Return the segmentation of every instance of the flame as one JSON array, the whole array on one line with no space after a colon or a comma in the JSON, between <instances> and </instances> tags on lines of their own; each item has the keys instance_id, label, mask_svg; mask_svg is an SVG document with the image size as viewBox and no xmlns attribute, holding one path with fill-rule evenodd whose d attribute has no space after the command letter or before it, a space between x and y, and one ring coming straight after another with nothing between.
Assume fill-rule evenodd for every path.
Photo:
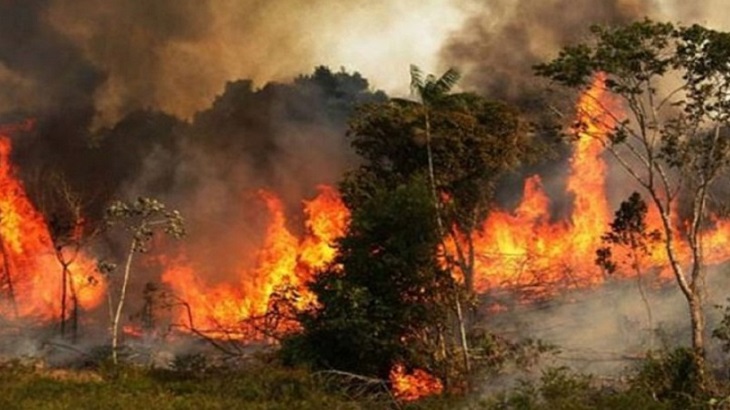
<instances>
[{"instance_id":1,"label":"flame","mask_svg":"<svg viewBox=\"0 0 730 410\"><path fill-rule=\"evenodd\" d=\"M318 196L310 201L304 201L304 211L307 218L305 225L310 233L302 242L300 246L299 260L305 267L308 274L322 268L334 258L336 250L333 245L335 240L344 234L349 220L349 212L342 202L336 190L329 186L322 185L318 188L320 192Z\"/></svg>"},{"instance_id":2,"label":"flame","mask_svg":"<svg viewBox=\"0 0 730 410\"><path fill-rule=\"evenodd\" d=\"M592 87L579 99L578 108L579 137L571 160L567 188L574 198L574 203L571 221L550 221L550 201L544 190L539 176L531 176L525 183L522 201L514 212L499 210L492 212L483 225L482 233L476 236L474 244L478 258L475 262L475 290L482 292L495 287L507 286L531 289L539 293L550 292L553 288L591 285L602 281L602 275L596 275L594 269L572 270L573 267L593 265L596 249L600 246L601 236L607 228L611 213L606 198L606 166L600 157L603 150L600 140L613 124L613 119L601 114L605 105L613 105L600 87Z\"/></svg>"},{"instance_id":3,"label":"flame","mask_svg":"<svg viewBox=\"0 0 730 410\"><path fill-rule=\"evenodd\" d=\"M7 128L1 128L0 135L0 286L3 297L0 314L5 317L31 317L49 320L60 316L62 286L61 281L61 266L56 257L53 242L46 223L42 216L28 199L23 185L17 178L10 162L11 144L8 134L14 130ZM80 308L88 310L98 306L103 298L105 287L103 280L97 272L92 259L80 253L69 267L69 287L75 290Z\"/></svg>"},{"instance_id":4,"label":"flame","mask_svg":"<svg viewBox=\"0 0 730 410\"><path fill-rule=\"evenodd\" d=\"M441 394L443 391L443 385L440 380L422 369L414 369L411 373L406 372L405 367L401 364L396 364L390 371L389 377L395 397L400 400L407 401L413 401L427 396Z\"/></svg>"},{"instance_id":5,"label":"flame","mask_svg":"<svg viewBox=\"0 0 730 410\"><path fill-rule=\"evenodd\" d=\"M200 280L191 264L183 256L167 264L162 279L187 306L177 317L177 321L208 335L221 335L224 329L241 329L244 322L265 315L275 292L290 288L298 291L297 307L302 307L314 299L306 290L305 283L335 257L334 240L343 234L349 218L349 213L334 188L320 185L317 197L310 201L304 201L304 212L307 219L305 223L306 233L303 239L299 239L289 231L282 203L275 195L266 191L259 191L259 198L265 205L269 215L269 223L263 244L258 253L255 269L240 269L235 272L236 279L227 283L209 285ZM226 337L244 338L248 336L225 333Z\"/></svg>"},{"instance_id":6,"label":"flame","mask_svg":"<svg viewBox=\"0 0 730 410\"><path fill-rule=\"evenodd\" d=\"M526 179L522 201L513 213L499 209L491 213L474 239L475 255L475 291L482 292L502 287L530 290L528 294L548 296L564 289L591 286L603 283L606 277L595 265L596 251L602 244L601 237L609 228L613 215L608 203L606 191L607 165L601 157L604 151L602 143L622 113L621 105L603 88L605 76L597 76L592 87L581 96L577 104L577 130L578 137L570 163L567 190L573 197L572 217L568 220L550 221L550 200L543 189L539 175ZM714 227L703 232L703 242L706 248L705 263L719 263L730 258L730 222L713 218ZM651 245L643 268L658 268L661 279L670 277L664 244L660 241ZM648 229L663 232L661 219L655 207L650 204L647 219ZM690 254L688 246L680 241L675 246L680 261L689 262ZM676 234L682 224L675 209L671 211L671 224ZM631 276L635 271L621 271L618 275ZM625 250L618 249L618 259L624 257Z\"/></svg>"}]
</instances>

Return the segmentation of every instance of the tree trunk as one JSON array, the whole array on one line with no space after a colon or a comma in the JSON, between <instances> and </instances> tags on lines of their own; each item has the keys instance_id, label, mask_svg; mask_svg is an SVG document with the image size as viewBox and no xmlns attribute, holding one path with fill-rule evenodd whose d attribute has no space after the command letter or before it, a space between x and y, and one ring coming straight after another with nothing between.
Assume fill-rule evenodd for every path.
<instances>
[{"instance_id":1,"label":"tree trunk","mask_svg":"<svg viewBox=\"0 0 730 410\"><path fill-rule=\"evenodd\" d=\"M67 300L68 278L68 265L62 262L62 284L61 301L60 324L61 329L60 330L62 336L65 336L67 316Z\"/></svg>"},{"instance_id":2,"label":"tree trunk","mask_svg":"<svg viewBox=\"0 0 730 410\"><path fill-rule=\"evenodd\" d=\"M638 254L638 246L632 239L631 250L635 272L637 279L637 284L640 295L645 307L647 315L647 324L649 335L649 350L653 350L654 344L654 330L652 310L646 291L645 291L642 279L641 261Z\"/></svg>"},{"instance_id":3,"label":"tree trunk","mask_svg":"<svg viewBox=\"0 0 730 410\"><path fill-rule=\"evenodd\" d=\"M72 307L71 322L72 342L76 343L78 336L78 322L79 308L78 297L76 293L75 287L71 282L71 293Z\"/></svg>"},{"instance_id":4,"label":"tree trunk","mask_svg":"<svg viewBox=\"0 0 730 410\"><path fill-rule=\"evenodd\" d=\"M461 303L457 294L456 301L456 308L459 325L460 342L461 344L464 366L467 373L470 373L471 369L469 354L468 349L468 342L467 342L463 311L461 307Z\"/></svg>"},{"instance_id":5,"label":"tree trunk","mask_svg":"<svg viewBox=\"0 0 730 410\"><path fill-rule=\"evenodd\" d=\"M445 238L446 232L441 215L441 210L435 178L433 158L431 142L431 134L430 119L428 111L428 107L424 106L425 126L429 180L436 214L436 218L438 233L441 238ZM455 290L456 310L459 329L461 349L462 349L465 370L469 373L471 367L469 357L468 344L463 313L458 295L458 291Z\"/></svg>"},{"instance_id":6,"label":"tree trunk","mask_svg":"<svg viewBox=\"0 0 730 410\"><path fill-rule=\"evenodd\" d=\"M118 300L115 314L112 320L112 358L114 365L118 364L118 350L119 328L119 324L124 303L126 296L126 292L130 275L131 265L136 246L136 240L133 238L129 251L125 266L123 283L121 288L119 300Z\"/></svg>"},{"instance_id":7,"label":"tree trunk","mask_svg":"<svg viewBox=\"0 0 730 410\"><path fill-rule=\"evenodd\" d=\"M11 265L9 257L7 250L5 246L4 238L0 237L0 253L3 259L3 266L5 283L7 287L8 296L12 305L15 317L17 318L19 315L17 304L14 291L14 287L12 279L11 269Z\"/></svg>"},{"instance_id":8,"label":"tree trunk","mask_svg":"<svg viewBox=\"0 0 730 410\"><path fill-rule=\"evenodd\" d=\"M698 295L697 295L688 301L691 319L692 339L692 345L695 363L697 367L699 379L702 388L705 388L707 381L706 376L705 345L704 337L705 329L705 319L702 298Z\"/></svg>"}]
</instances>

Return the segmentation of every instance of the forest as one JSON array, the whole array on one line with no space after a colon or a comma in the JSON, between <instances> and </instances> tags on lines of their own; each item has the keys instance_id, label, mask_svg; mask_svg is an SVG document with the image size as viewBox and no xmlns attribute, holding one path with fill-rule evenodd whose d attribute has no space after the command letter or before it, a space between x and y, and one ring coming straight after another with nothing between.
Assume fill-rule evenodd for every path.
<instances>
[{"instance_id":1,"label":"forest","mask_svg":"<svg viewBox=\"0 0 730 410\"><path fill-rule=\"evenodd\" d=\"M405 67L407 95L377 90L362 73L321 65L287 80L229 79L210 102L194 108L174 101L197 87L193 81L164 105L136 106L135 98L151 92L138 83L111 99L115 77L83 58L80 50L43 25L42 1L0 5L21 23L0 25L0 81L19 102L0 111L0 402L7 409L130 408L355 409L730 409L730 301L728 297L730 134L730 34L700 25L627 18L619 13L605 24L582 23L583 37L562 42L554 53L510 70L501 65L487 81L470 75L453 47L454 66L433 74L415 63ZM36 39L21 50L9 43L24 37ZM40 61L46 58L66 64L55 72ZM172 36L194 36L171 24Z\"/></svg>"}]
</instances>

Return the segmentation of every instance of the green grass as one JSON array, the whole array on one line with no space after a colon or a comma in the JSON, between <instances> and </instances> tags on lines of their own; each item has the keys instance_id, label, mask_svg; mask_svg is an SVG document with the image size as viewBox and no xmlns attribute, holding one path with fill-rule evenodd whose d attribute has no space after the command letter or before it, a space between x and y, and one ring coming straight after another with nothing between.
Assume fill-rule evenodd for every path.
<instances>
[{"instance_id":1,"label":"green grass","mask_svg":"<svg viewBox=\"0 0 730 410\"><path fill-rule=\"evenodd\" d=\"M360 409L369 407L326 390L308 372L300 370L258 367L234 371L216 371L194 374L129 367L109 368L92 373L40 370L15 364L3 366L0 370L0 409L101 409L105 410L122 409L148 410L171 409Z\"/></svg>"}]
</instances>

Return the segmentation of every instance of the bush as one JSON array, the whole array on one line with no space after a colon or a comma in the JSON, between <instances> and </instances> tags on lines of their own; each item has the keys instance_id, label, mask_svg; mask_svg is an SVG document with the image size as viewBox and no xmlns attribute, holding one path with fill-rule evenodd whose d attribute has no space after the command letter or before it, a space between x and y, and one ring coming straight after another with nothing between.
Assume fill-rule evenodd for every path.
<instances>
[{"instance_id":1,"label":"bush","mask_svg":"<svg viewBox=\"0 0 730 410\"><path fill-rule=\"evenodd\" d=\"M701 403L707 403L709 398L704 391L701 379L692 350L687 348L679 348L672 351L666 352L656 356L651 356L644 361L638 373L631 382L632 388L651 396L661 402L670 404L672 408L685 409L697 406Z\"/></svg>"}]
</instances>

